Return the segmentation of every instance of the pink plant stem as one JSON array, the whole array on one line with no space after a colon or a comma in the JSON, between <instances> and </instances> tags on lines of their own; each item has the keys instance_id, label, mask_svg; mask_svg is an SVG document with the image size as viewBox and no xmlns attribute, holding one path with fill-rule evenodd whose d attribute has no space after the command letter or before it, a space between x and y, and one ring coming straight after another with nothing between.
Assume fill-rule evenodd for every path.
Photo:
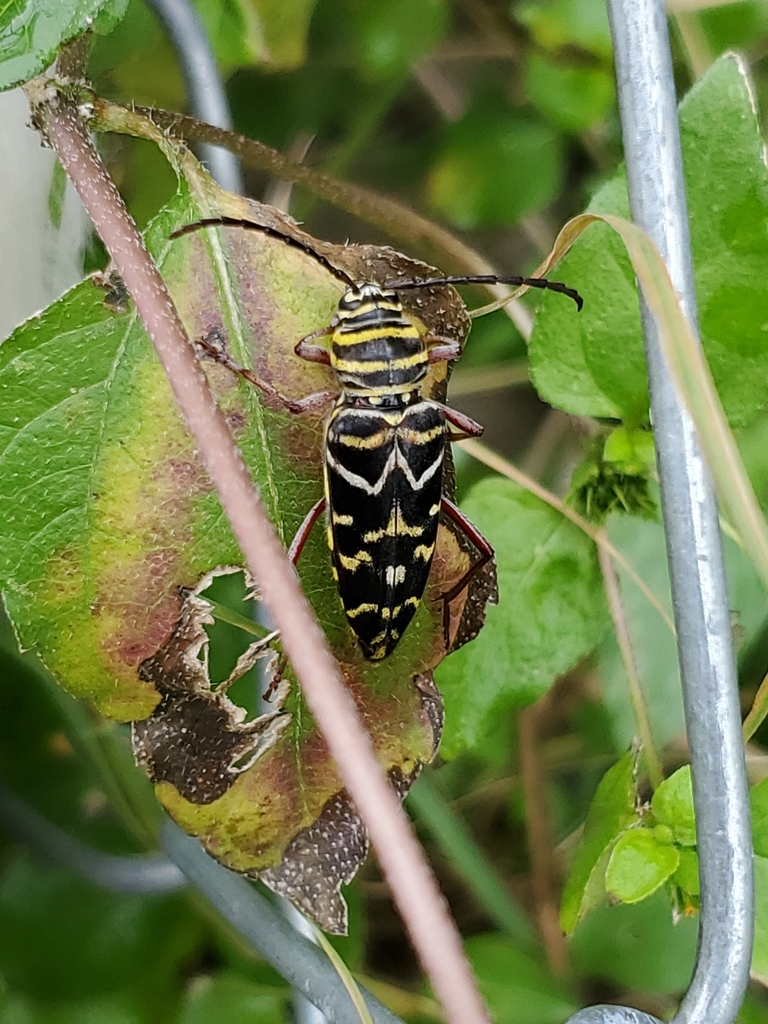
<instances>
[{"instance_id":1,"label":"pink plant stem","mask_svg":"<svg viewBox=\"0 0 768 1024\"><path fill-rule=\"evenodd\" d=\"M345 784L363 818L381 866L422 965L451 1024L484 1024L488 1018L456 930L436 881L396 797L377 762L370 739L345 688L333 656L262 505L241 455L235 448L224 419L215 402L176 309L79 116L70 106L47 107L44 100L36 112L50 143L74 185L130 293L165 370L178 403L198 447L247 562L275 622L310 709L323 734Z\"/></svg>"}]
</instances>

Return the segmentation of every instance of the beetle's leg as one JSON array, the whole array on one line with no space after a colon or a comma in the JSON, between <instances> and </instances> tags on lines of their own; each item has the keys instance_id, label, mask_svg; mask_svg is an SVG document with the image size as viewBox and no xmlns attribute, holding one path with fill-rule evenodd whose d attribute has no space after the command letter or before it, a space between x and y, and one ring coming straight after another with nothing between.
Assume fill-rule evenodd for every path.
<instances>
[{"instance_id":1,"label":"beetle's leg","mask_svg":"<svg viewBox=\"0 0 768 1024\"><path fill-rule=\"evenodd\" d=\"M326 505L326 499L323 495L309 511L296 534L290 546L288 553L289 559L295 567L300 557L303 549L312 529L323 512Z\"/></svg>"},{"instance_id":2,"label":"beetle's leg","mask_svg":"<svg viewBox=\"0 0 768 1024\"><path fill-rule=\"evenodd\" d=\"M445 361L451 361L459 358L462 352L462 346L460 342L455 339L441 336L428 335L423 339L428 348L428 362L432 364Z\"/></svg>"},{"instance_id":3,"label":"beetle's leg","mask_svg":"<svg viewBox=\"0 0 768 1024\"><path fill-rule=\"evenodd\" d=\"M482 436L485 428L468 416L455 409L438 402L430 401L430 404L439 408L443 413L447 421L459 430L459 434L450 434L450 440L452 443L467 438Z\"/></svg>"},{"instance_id":4,"label":"beetle's leg","mask_svg":"<svg viewBox=\"0 0 768 1024\"><path fill-rule=\"evenodd\" d=\"M307 540L314 526L325 508L326 500L323 496L309 511L295 535L288 551L288 558L294 566L297 564ZM284 660L278 661L273 680L262 696L263 701L269 702L274 694L282 677L287 661L283 656Z\"/></svg>"},{"instance_id":5,"label":"beetle's leg","mask_svg":"<svg viewBox=\"0 0 768 1024\"><path fill-rule=\"evenodd\" d=\"M323 391L314 393L297 400L288 399L272 385L260 378L249 369L236 363L226 351L217 332L213 332L204 338L197 341L196 346L204 356L224 366L232 372L241 376L264 393L278 402L291 412L296 413L319 411L338 396L335 392ZM216 340L212 341L212 335Z\"/></svg>"},{"instance_id":6,"label":"beetle's leg","mask_svg":"<svg viewBox=\"0 0 768 1024\"><path fill-rule=\"evenodd\" d=\"M320 345L314 345L309 343L316 338L325 337L333 333L334 328L332 324L309 334L301 339L295 346L294 351L296 355L305 360L326 365L330 365L330 354L327 348Z\"/></svg>"},{"instance_id":7,"label":"beetle's leg","mask_svg":"<svg viewBox=\"0 0 768 1024\"><path fill-rule=\"evenodd\" d=\"M469 568L455 585L449 591L442 595L443 603L443 624L445 644L447 650L450 643L449 629L450 625L450 603L466 589L472 579L491 559L494 553L493 548L480 532L448 498L442 496L441 503L441 509L453 523L455 523L477 550L480 557Z\"/></svg>"}]
</instances>

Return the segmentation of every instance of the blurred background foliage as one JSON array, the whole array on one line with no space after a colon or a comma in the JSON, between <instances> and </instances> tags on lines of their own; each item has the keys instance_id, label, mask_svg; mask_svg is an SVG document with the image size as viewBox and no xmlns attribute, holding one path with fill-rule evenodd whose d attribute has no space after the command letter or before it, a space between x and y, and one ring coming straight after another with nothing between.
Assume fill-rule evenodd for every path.
<instances>
[{"instance_id":1,"label":"blurred background foliage","mask_svg":"<svg viewBox=\"0 0 768 1024\"><path fill-rule=\"evenodd\" d=\"M621 148L607 16L601 0L196 0L226 82L236 128L318 169L391 195L457 232L504 273L529 273L548 250L561 223L584 207L620 164ZM690 844L673 831L683 805L667 820L658 800L640 832L677 853L652 898L605 903L582 917L566 943L557 924L562 887L598 785L611 765L617 771L637 729L616 641L608 626L589 638L590 655L560 678L557 658L542 650L548 678L497 708L491 729L447 740L445 755L417 786L408 802L468 944L469 953L497 1024L558 1024L583 1003L616 1000L667 1016L690 977L696 945L695 884L684 872ZM290 992L281 978L249 952L193 893L148 897L104 893L0 838L0 1023L7 1024L275 1023L291 1019ZM138 852L147 847L156 816L149 786L131 766L125 730L101 723L56 688L32 658L18 654L8 625L0 635L0 779L71 834L112 852ZM454 403L486 425L486 442L560 496L569 492L584 515L601 486L612 492L603 509L609 535L665 606L668 602L663 543L640 441L622 439L622 456L648 485L627 517L601 467L608 446L603 424L547 407L528 381L526 341L502 311L477 321L454 379ZM421 989L419 972L373 862L350 888L351 936L337 943L347 962L397 1013L412 1021L434 1020L435 1006ZM141 0L129 0L123 19L94 41L89 71L98 92L116 101L184 111L186 100L176 57L151 9ZM768 3L763 0L708 6L681 0L670 16L676 75L682 96L720 53L735 47L747 54L761 108L768 109ZM686 760L674 645L657 612L628 579L621 578L623 602L666 775ZM156 147L116 135L100 142L136 221L143 226L173 194L174 178ZM729 544L728 558L745 709L768 668L768 625L753 571L736 544ZM290 195L290 212L319 238L388 243L384 234L296 189ZM489 471L457 451L458 494L493 525L495 480L477 487ZM739 435L761 501L768 501L768 418L763 411ZM768 936L763 930L761 960L741 1015L750 1024L768 1023L768 1001L761 986ZM287 194L265 175L246 171L248 194L269 201ZM759 731L748 752L753 783L767 774ZM618 858L610 875L616 897L628 896ZM103 252L92 243L86 269L103 266ZM568 598L576 614L586 595L576 587ZM539 525L530 520L530 544L537 543ZM222 631L215 656L230 642Z\"/></svg>"}]
</instances>

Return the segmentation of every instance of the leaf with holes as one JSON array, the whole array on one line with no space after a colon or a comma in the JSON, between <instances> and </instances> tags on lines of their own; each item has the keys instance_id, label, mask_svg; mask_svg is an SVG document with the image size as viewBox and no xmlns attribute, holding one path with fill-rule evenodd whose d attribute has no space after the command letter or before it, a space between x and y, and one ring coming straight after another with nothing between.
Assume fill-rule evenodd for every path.
<instances>
[{"instance_id":1,"label":"leaf with holes","mask_svg":"<svg viewBox=\"0 0 768 1024\"><path fill-rule=\"evenodd\" d=\"M35 648L63 686L118 720L133 720L135 754L155 782L158 797L178 822L226 865L265 879L332 932L345 929L345 910L338 886L350 879L366 854L367 839L291 676L276 682L270 713L252 719L227 693L228 685L264 652L258 644L243 652L225 685L212 686L208 669L209 588L215 579L243 568L240 553L154 353L118 278L97 275L80 284L42 314L22 325L0 348L0 583L22 646ZM304 362L292 354L297 339L330 323L342 286L315 258L278 238L232 228L207 230L173 241L169 237L178 226L214 215L251 219L300 237L295 225L272 209L220 192L185 150L170 153L183 171L178 198L152 223L147 239L191 336L226 348L291 399L334 385L328 368ZM329 555L321 529L315 530L298 565L303 584L340 661L343 675L375 740L378 759L402 794L434 753L441 730L443 708L430 674L444 653L441 595L464 573L471 555L449 529L442 528L426 598L396 651L380 665L364 661L346 622L330 572ZM206 373L280 535L287 544L322 490L322 414L294 415L216 362L207 362ZM331 246L307 241L351 274L367 278L423 275L425 268L389 250ZM467 315L451 289L419 294L418 315L438 333L463 339ZM482 615L474 601L454 602L451 627L460 637L475 632ZM319 895L307 880L313 871L326 881ZM444 365L428 386L439 389Z\"/></svg>"}]
</instances>

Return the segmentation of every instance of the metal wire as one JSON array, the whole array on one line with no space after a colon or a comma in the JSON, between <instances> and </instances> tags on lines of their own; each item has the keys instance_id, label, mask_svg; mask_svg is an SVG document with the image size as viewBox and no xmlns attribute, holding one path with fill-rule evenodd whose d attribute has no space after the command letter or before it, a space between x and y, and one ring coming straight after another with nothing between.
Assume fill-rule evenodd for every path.
<instances>
[{"instance_id":1,"label":"metal wire","mask_svg":"<svg viewBox=\"0 0 768 1024\"><path fill-rule=\"evenodd\" d=\"M334 967L319 947L296 931L279 909L261 895L243 877L225 869L205 853L197 840L188 836L168 818L161 827L161 842L168 855L182 870L191 884L195 885L238 933L242 936L300 993L327 1016L333 1024L360 1024L360 1016ZM400 1020L361 986L361 991L375 1024L403 1024Z\"/></svg>"},{"instance_id":2,"label":"metal wire","mask_svg":"<svg viewBox=\"0 0 768 1024\"><path fill-rule=\"evenodd\" d=\"M325 1014L298 990L294 988L292 994L293 1024L326 1024L327 1020ZM279 898L280 909L288 921L297 932L316 944L312 927L304 915L285 898Z\"/></svg>"},{"instance_id":3,"label":"metal wire","mask_svg":"<svg viewBox=\"0 0 768 1024\"><path fill-rule=\"evenodd\" d=\"M736 1018L747 983L752 948L754 901L748 795L741 732L734 657L716 503L708 472L699 450L692 423L673 386L661 352L656 326L645 304L641 303L665 530L693 777L701 887L699 950L693 979L673 1024L730 1024ZM609 0L632 220L649 234L664 258L686 314L695 328L697 321L693 275L671 61L663 0ZM570 1018L573 1024L646 1024L656 1018L621 1007L593 1007Z\"/></svg>"},{"instance_id":4,"label":"metal wire","mask_svg":"<svg viewBox=\"0 0 768 1024\"><path fill-rule=\"evenodd\" d=\"M198 119L220 128L231 130L232 122L227 97L205 28L197 12L188 0L145 0L162 23L175 49L184 81L191 112ZM222 188L238 193L243 191L242 177L238 158L226 149L202 143L199 147L200 156L209 167L213 177Z\"/></svg>"}]
</instances>

